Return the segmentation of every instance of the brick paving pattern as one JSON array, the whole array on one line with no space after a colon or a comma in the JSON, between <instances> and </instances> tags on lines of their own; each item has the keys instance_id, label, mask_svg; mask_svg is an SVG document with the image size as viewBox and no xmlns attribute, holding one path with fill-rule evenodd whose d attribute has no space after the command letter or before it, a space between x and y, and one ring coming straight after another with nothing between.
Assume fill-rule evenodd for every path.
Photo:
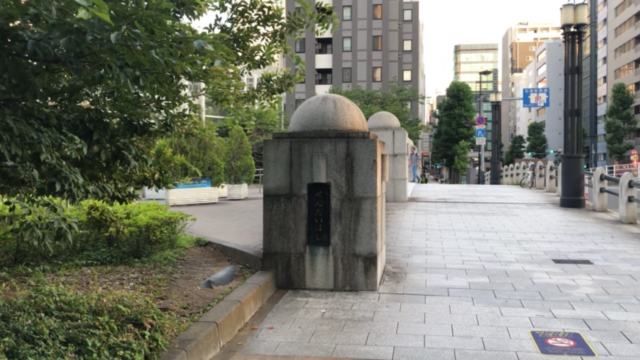
<instances>
[{"instance_id":1,"label":"brick paving pattern","mask_svg":"<svg viewBox=\"0 0 640 360\"><path fill-rule=\"evenodd\" d=\"M387 204L387 265L380 291L353 293L314 291L289 291L264 321L237 358L257 359L246 355L259 355L263 360L280 356L398 360L508 360L567 359L562 357L539 355L529 336L530 330L573 331L582 333L600 357L611 360L640 359L640 227L620 224L613 215L581 210L560 209L556 195L512 186L419 185L413 190L411 202L404 204ZM591 260L595 265L556 264L551 259L572 259Z\"/></svg>"}]
</instances>

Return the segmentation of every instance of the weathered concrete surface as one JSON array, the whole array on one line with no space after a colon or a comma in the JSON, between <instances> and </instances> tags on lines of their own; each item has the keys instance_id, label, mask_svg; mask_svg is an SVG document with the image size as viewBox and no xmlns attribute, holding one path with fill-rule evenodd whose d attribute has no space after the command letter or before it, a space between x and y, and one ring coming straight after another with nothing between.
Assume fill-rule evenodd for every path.
<instances>
[{"instance_id":1,"label":"weathered concrete surface","mask_svg":"<svg viewBox=\"0 0 640 360\"><path fill-rule=\"evenodd\" d=\"M408 137L406 130L402 129L399 121L393 114L386 112L379 112L371 116L368 122L368 126L370 131L377 135L379 139L385 143L385 148L384 152L388 157L389 180L385 183L386 195L385 197L387 202L407 202L407 190L409 174L408 164L409 146L407 145Z\"/></svg>"},{"instance_id":2,"label":"weathered concrete surface","mask_svg":"<svg viewBox=\"0 0 640 360\"><path fill-rule=\"evenodd\" d=\"M296 111L292 117L289 127L289 132L328 131L365 132L367 131L366 119L357 105L350 100L342 96L333 94L325 94L312 97L304 102Z\"/></svg>"}]
</instances>

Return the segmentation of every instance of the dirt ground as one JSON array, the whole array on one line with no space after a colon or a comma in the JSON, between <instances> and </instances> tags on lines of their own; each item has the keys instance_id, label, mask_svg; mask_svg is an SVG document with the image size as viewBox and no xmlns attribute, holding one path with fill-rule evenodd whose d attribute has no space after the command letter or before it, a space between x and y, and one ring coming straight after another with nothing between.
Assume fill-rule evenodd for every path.
<instances>
[{"instance_id":1,"label":"dirt ground","mask_svg":"<svg viewBox=\"0 0 640 360\"><path fill-rule=\"evenodd\" d=\"M94 292L113 291L131 293L137 293L151 296L158 307L164 310L171 311L183 316L187 316L197 313L221 295L228 292L241 284L254 271L230 262L225 255L210 246L194 247L186 250L186 256L173 265L162 267L138 266L106 266L86 267L70 270L46 273L44 276L49 283L61 283L81 292ZM200 284L207 278L231 265L237 265L234 280L229 284L211 289L200 289ZM8 287L3 295L11 298L12 286ZM24 284L27 282L16 279L20 283Z\"/></svg>"}]
</instances>

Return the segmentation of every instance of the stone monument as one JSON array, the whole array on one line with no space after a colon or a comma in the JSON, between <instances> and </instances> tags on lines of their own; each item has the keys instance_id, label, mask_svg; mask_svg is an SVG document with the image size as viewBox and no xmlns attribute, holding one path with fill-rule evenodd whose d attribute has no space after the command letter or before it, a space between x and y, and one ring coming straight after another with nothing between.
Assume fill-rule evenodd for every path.
<instances>
[{"instance_id":1,"label":"stone monument","mask_svg":"<svg viewBox=\"0 0 640 360\"><path fill-rule=\"evenodd\" d=\"M386 185L386 202L406 202L408 198L408 179L409 175L408 162L409 151L408 140L408 133L401 126L400 122L395 115L385 111L381 111L371 116L367 124L369 130L377 135L379 139L385 143L385 153L388 157L389 161L389 180Z\"/></svg>"},{"instance_id":2,"label":"stone monument","mask_svg":"<svg viewBox=\"0 0 640 360\"><path fill-rule=\"evenodd\" d=\"M374 291L378 289L386 260L384 227L385 219L384 183L386 179L387 161L384 152L385 144L367 130L367 123L361 110L347 98L338 95L326 94L307 99L293 114L288 133L278 133L264 143L264 169L263 262L265 269L274 271L278 288L348 291Z\"/></svg>"}]
</instances>

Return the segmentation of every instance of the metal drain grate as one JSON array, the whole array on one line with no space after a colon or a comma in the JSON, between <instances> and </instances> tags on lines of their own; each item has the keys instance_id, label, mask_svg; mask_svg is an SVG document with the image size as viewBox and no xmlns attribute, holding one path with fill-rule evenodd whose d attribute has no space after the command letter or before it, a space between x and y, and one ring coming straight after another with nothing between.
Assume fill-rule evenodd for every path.
<instances>
[{"instance_id":1,"label":"metal drain grate","mask_svg":"<svg viewBox=\"0 0 640 360\"><path fill-rule=\"evenodd\" d=\"M553 262L557 264L576 264L589 265L593 265L593 263L589 260L581 260L561 259L552 259Z\"/></svg>"}]
</instances>

